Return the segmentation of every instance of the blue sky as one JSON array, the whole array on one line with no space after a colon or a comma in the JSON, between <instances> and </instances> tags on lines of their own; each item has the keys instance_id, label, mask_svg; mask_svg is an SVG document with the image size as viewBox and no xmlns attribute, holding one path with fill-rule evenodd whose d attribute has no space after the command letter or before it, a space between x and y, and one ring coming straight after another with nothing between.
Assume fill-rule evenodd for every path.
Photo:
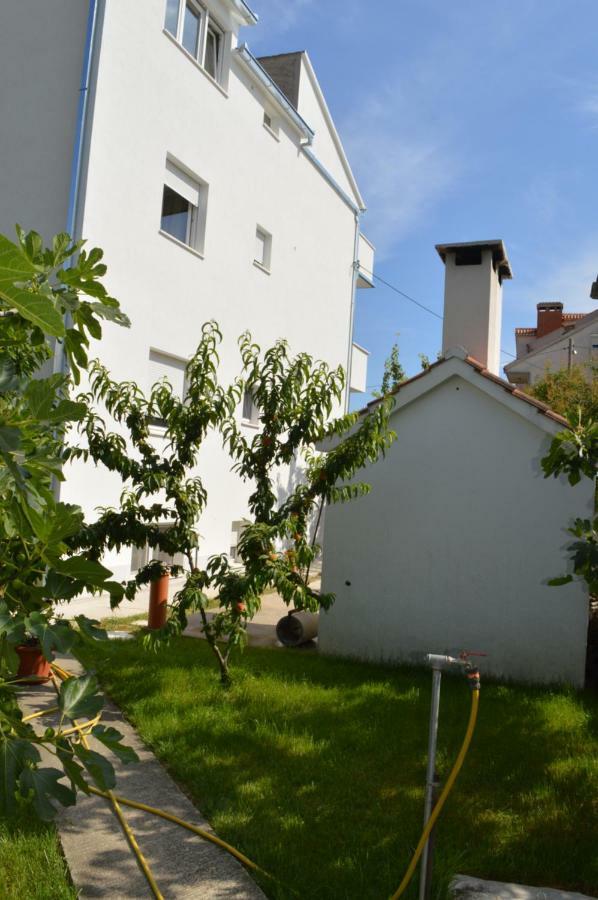
<instances>
[{"instance_id":1,"label":"blue sky","mask_svg":"<svg viewBox=\"0 0 598 900\"><path fill-rule=\"evenodd\" d=\"M597 306L587 295L598 270L598 9L597 0L504 0L500 3L481 3L475 0L315 0L253 0L261 22L244 35L255 54L308 50L368 208L362 229L376 244L376 274L442 314L443 267L434 250L434 243L501 238L506 244L515 278L504 286L502 348L514 351L513 328L534 324L537 301L560 298L568 311L589 311ZM419 371L419 352L434 358L441 345L441 322L379 284L375 289L358 291L355 339L371 351L368 385L374 387L380 383L384 360L394 340L399 341L403 363L409 375Z\"/></svg>"}]
</instances>

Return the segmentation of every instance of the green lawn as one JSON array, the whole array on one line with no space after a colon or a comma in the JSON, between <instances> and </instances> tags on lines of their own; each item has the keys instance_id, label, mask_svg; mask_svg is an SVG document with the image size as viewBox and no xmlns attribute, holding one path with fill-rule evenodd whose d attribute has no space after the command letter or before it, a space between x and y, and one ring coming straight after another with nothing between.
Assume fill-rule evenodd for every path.
<instances>
[{"instance_id":1,"label":"green lawn","mask_svg":"<svg viewBox=\"0 0 598 900\"><path fill-rule=\"evenodd\" d=\"M137 642L114 642L99 648L86 661L97 669L104 685L178 781L186 788L220 834L303 898L387 898L400 881L421 826L431 674L426 672L337 661L300 652L250 649L235 663L235 685L227 692L220 687L208 647L201 641L181 638L158 655L144 651ZM471 751L438 830L435 897L445 897L448 879L457 872L495 879L566 888L592 894L598 892L598 701L596 696L486 683L482 688L479 723ZM469 693L464 680L446 677L443 683L439 745L441 773L445 776L461 742L469 710ZM269 897L292 897L291 890L263 883ZM417 896L415 882L406 896Z\"/></svg>"},{"instance_id":2,"label":"green lawn","mask_svg":"<svg viewBox=\"0 0 598 900\"><path fill-rule=\"evenodd\" d=\"M0 900L76 900L77 895L71 883L69 873L61 853L55 829L39 822L32 811L24 808L17 816L8 821L0 816Z\"/></svg>"}]
</instances>

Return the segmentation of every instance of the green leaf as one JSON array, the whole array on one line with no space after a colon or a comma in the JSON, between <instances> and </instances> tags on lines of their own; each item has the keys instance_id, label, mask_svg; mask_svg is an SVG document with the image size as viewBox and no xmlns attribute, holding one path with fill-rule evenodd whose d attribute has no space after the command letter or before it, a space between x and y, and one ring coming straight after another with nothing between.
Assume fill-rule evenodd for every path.
<instances>
[{"instance_id":1,"label":"green leaf","mask_svg":"<svg viewBox=\"0 0 598 900\"><path fill-rule=\"evenodd\" d=\"M57 739L56 745L58 756L74 790L79 789L89 795L89 788L84 776L84 771L82 767L74 758L70 743L67 738Z\"/></svg>"},{"instance_id":2,"label":"green leaf","mask_svg":"<svg viewBox=\"0 0 598 900\"><path fill-rule=\"evenodd\" d=\"M44 333L58 338L65 334L64 321L47 297L32 292L17 285L21 282L29 282L38 272L37 267L22 253L20 249L3 235L0 235L0 297L24 318L41 328Z\"/></svg>"},{"instance_id":3,"label":"green leaf","mask_svg":"<svg viewBox=\"0 0 598 900\"><path fill-rule=\"evenodd\" d=\"M54 649L64 653L70 650L76 639L76 634L67 622L59 620L52 624L44 614L43 614L34 610L25 620L25 628L40 640L44 657L51 662Z\"/></svg>"},{"instance_id":4,"label":"green leaf","mask_svg":"<svg viewBox=\"0 0 598 900\"><path fill-rule=\"evenodd\" d=\"M123 735L114 728L101 725L96 725L92 731L92 735L109 749L124 763L131 763L139 761L139 757L133 749L122 744Z\"/></svg>"},{"instance_id":5,"label":"green leaf","mask_svg":"<svg viewBox=\"0 0 598 900\"><path fill-rule=\"evenodd\" d=\"M0 814L4 816L11 814L15 808L15 797L17 790L18 780L27 762L36 763L40 758L39 752L33 744L22 738L5 738L0 740Z\"/></svg>"},{"instance_id":6,"label":"green leaf","mask_svg":"<svg viewBox=\"0 0 598 900\"><path fill-rule=\"evenodd\" d=\"M9 611L7 606L4 602L0 602L0 637L5 636L10 644L17 644L23 642L25 635L25 625L22 617L15 617Z\"/></svg>"},{"instance_id":7,"label":"green leaf","mask_svg":"<svg viewBox=\"0 0 598 900\"><path fill-rule=\"evenodd\" d=\"M90 560L84 556L81 555L58 561L53 567L59 572L93 585L101 586L112 573L106 568L94 560Z\"/></svg>"},{"instance_id":8,"label":"green leaf","mask_svg":"<svg viewBox=\"0 0 598 900\"><path fill-rule=\"evenodd\" d=\"M98 693L98 683L96 677L90 674L78 677L71 677L62 682L59 694L59 707L63 714L72 720L81 717L93 718L103 707L103 698Z\"/></svg>"},{"instance_id":9,"label":"green leaf","mask_svg":"<svg viewBox=\"0 0 598 900\"><path fill-rule=\"evenodd\" d=\"M113 766L105 757L95 751L87 749L80 744L74 744L73 748L83 765L100 789L105 791L110 790L116 786L116 779Z\"/></svg>"},{"instance_id":10,"label":"green leaf","mask_svg":"<svg viewBox=\"0 0 598 900\"><path fill-rule=\"evenodd\" d=\"M0 452L5 453L10 453L18 451L21 441L21 432L19 428L8 426L0 426Z\"/></svg>"},{"instance_id":11,"label":"green leaf","mask_svg":"<svg viewBox=\"0 0 598 900\"><path fill-rule=\"evenodd\" d=\"M79 615L74 618L80 629L83 636L93 641L107 641L107 634L105 629L98 627L100 623L96 620L92 620L83 615Z\"/></svg>"},{"instance_id":12,"label":"green leaf","mask_svg":"<svg viewBox=\"0 0 598 900\"><path fill-rule=\"evenodd\" d=\"M64 775L62 771L52 768L33 768L27 767L21 772L20 779L21 791L26 794L32 792L34 805L39 817L46 822L53 819L57 810L49 800L55 800L64 806L70 806L76 804L76 798L73 790L60 782Z\"/></svg>"},{"instance_id":13,"label":"green leaf","mask_svg":"<svg viewBox=\"0 0 598 900\"><path fill-rule=\"evenodd\" d=\"M573 575L566 575L568 576L557 577L549 580L548 583L549 586L561 586L573 582Z\"/></svg>"}]
</instances>

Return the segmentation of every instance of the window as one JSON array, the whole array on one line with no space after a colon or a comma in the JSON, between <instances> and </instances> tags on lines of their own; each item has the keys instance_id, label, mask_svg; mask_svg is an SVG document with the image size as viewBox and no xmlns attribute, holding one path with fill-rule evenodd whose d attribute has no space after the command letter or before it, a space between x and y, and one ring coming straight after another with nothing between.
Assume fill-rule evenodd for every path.
<instances>
[{"instance_id":1,"label":"window","mask_svg":"<svg viewBox=\"0 0 598 900\"><path fill-rule=\"evenodd\" d=\"M152 560L158 560L168 565L174 565L185 566L187 561L183 553L179 553L172 556L157 548L151 549L147 543L146 545L140 547L132 546L131 563L131 571L137 571L144 567ZM158 531L165 532L175 523L158 523Z\"/></svg>"},{"instance_id":2,"label":"window","mask_svg":"<svg viewBox=\"0 0 598 900\"><path fill-rule=\"evenodd\" d=\"M191 246L193 242L193 235L197 209L198 208L165 184L163 194L161 225L162 230L184 243Z\"/></svg>"},{"instance_id":3,"label":"window","mask_svg":"<svg viewBox=\"0 0 598 900\"><path fill-rule=\"evenodd\" d=\"M160 228L162 232L194 250L203 253L205 233L205 222L207 210L207 185L193 177L168 158L166 165L162 199L162 204Z\"/></svg>"},{"instance_id":4,"label":"window","mask_svg":"<svg viewBox=\"0 0 598 900\"><path fill-rule=\"evenodd\" d=\"M278 122L274 115L268 110L264 110L263 115L263 124L267 131L279 141L279 129Z\"/></svg>"},{"instance_id":5,"label":"window","mask_svg":"<svg viewBox=\"0 0 598 900\"><path fill-rule=\"evenodd\" d=\"M224 44L224 33L207 10L196 0L167 0L165 18L165 28L178 42L205 70L213 79L220 82L222 74L222 63Z\"/></svg>"},{"instance_id":6,"label":"window","mask_svg":"<svg viewBox=\"0 0 598 900\"><path fill-rule=\"evenodd\" d=\"M269 272L271 264L271 256L272 236L262 228L259 225L256 229L255 253L254 262L261 268Z\"/></svg>"},{"instance_id":7,"label":"window","mask_svg":"<svg viewBox=\"0 0 598 900\"><path fill-rule=\"evenodd\" d=\"M217 82L220 78L222 50L222 33L211 21L207 26L204 64L204 68Z\"/></svg>"},{"instance_id":8,"label":"window","mask_svg":"<svg viewBox=\"0 0 598 900\"><path fill-rule=\"evenodd\" d=\"M229 556L233 562L242 562L238 552L238 546L241 535L249 523L245 520L232 521L231 532Z\"/></svg>"},{"instance_id":9,"label":"window","mask_svg":"<svg viewBox=\"0 0 598 900\"><path fill-rule=\"evenodd\" d=\"M244 392L243 400L242 419L244 423L259 426L259 419L260 411L252 395L248 390Z\"/></svg>"},{"instance_id":10,"label":"window","mask_svg":"<svg viewBox=\"0 0 598 900\"><path fill-rule=\"evenodd\" d=\"M149 356L149 383L150 388L165 378L172 387L174 396L184 400L186 395L186 369L187 361L183 358L150 347ZM154 417L149 420L150 425L160 428L165 428L165 421L158 417Z\"/></svg>"}]
</instances>

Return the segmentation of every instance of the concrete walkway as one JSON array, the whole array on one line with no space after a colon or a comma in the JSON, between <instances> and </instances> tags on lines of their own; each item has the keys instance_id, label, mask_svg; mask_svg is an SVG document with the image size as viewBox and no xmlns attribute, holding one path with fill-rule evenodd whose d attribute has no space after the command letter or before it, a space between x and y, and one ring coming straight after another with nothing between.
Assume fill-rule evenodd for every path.
<instances>
[{"instance_id":1,"label":"concrete walkway","mask_svg":"<svg viewBox=\"0 0 598 900\"><path fill-rule=\"evenodd\" d=\"M264 894L235 859L223 850L180 827L155 816L123 806L123 812L166 900L263 900ZM77 805L60 811L57 822L61 841L72 878L81 898L103 897L109 900L154 897L108 802L101 798L79 794ZM192 803L182 792L113 704L107 701L102 718L103 724L115 726L124 736L124 743L134 748L141 761L126 766L92 739L91 746L106 753L115 767L117 778L116 793L167 811L203 829L212 830ZM19 699L25 714L55 705L56 696L52 686L43 686L21 690ZM76 674L82 673L81 665L72 658L58 658L57 663ZM37 720L39 726L56 725L52 714Z\"/></svg>"}]
</instances>

